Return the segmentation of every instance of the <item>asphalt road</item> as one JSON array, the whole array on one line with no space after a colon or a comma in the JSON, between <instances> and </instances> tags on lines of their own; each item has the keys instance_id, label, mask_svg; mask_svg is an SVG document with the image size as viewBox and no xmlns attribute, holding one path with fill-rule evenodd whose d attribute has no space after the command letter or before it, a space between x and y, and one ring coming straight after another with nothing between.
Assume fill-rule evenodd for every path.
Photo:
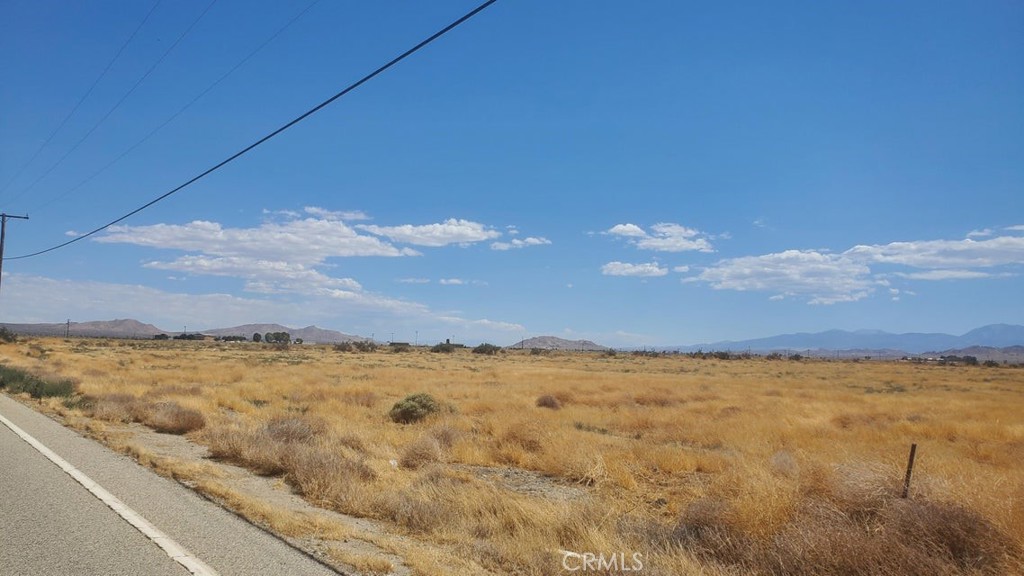
<instances>
[{"instance_id":1,"label":"asphalt road","mask_svg":"<svg viewBox=\"0 0 1024 576\"><path fill-rule=\"evenodd\" d=\"M190 572L75 480L4 425L0 423L0 575L93 576L121 575L188 576ZM335 572L180 485L168 480L0 394L0 414L92 479L221 576L246 575L335 575Z\"/></svg>"}]
</instances>

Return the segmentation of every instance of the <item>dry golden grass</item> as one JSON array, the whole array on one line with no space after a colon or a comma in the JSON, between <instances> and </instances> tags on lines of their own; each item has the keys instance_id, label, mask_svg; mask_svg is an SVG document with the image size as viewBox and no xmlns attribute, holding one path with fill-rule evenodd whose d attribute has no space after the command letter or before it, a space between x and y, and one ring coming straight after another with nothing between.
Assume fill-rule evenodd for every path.
<instances>
[{"instance_id":1,"label":"dry golden grass","mask_svg":"<svg viewBox=\"0 0 1024 576\"><path fill-rule=\"evenodd\" d=\"M606 555L641 553L646 574L1024 574L1024 369L909 365L901 363L692 359L688 358L508 353L493 357L467 353L341 353L329 347L294 347L285 351L249 344L122 342L48 339L42 343L0 346L2 362L75 380L92 404L82 402L82 414L107 421L136 421L154 427L177 412L199 414L203 423L182 430L216 457L286 481L307 500L325 508L380 521L421 547L405 558L415 573L553 574L562 571L562 550ZM395 402L421 391L456 409L408 426L394 423L386 415ZM899 498L910 443L920 445L910 499ZM369 573L387 571L387 562L349 556Z\"/></svg>"}]
</instances>

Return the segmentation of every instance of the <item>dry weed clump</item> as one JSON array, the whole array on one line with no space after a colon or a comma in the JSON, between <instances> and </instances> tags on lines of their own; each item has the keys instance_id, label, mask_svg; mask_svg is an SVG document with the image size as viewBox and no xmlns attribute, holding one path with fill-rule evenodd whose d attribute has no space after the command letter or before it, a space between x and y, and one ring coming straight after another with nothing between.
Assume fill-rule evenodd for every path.
<instances>
[{"instance_id":1,"label":"dry weed clump","mask_svg":"<svg viewBox=\"0 0 1024 576\"><path fill-rule=\"evenodd\" d=\"M203 428L206 424L206 420L202 413L195 409L185 408L173 401L163 401L149 402L128 394L114 393L95 398L89 397L83 404L92 417L111 422L139 422L159 432L173 434L184 434Z\"/></svg>"},{"instance_id":2,"label":"dry weed clump","mask_svg":"<svg viewBox=\"0 0 1024 576\"><path fill-rule=\"evenodd\" d=\"M342 512L362 511L365 505L363 485L377 479L378 474L361 459L348 457L328 445L317 444L295 446L286 453L284 466L286 480L302 495L313 502Z\"/></svg>"},{"instance_id":3,"label":"dry weed clump","mask_svg":"<svg viewBox=\"0 0 1024 576\"><path fill-rule=\"evenodd\" d=\"M341 398L347 403L368 408L373 408L378 403L379 399L378 395L372 391L360 389L358 390L346 390L341 393Z\"/></svg>"},{"instance_id":4,"label":"dry weed clump","mask_svg":"<svg viewBox=\"0 0 1024 576\"><path fill-rule=\"evenodd\" d=\"M95 418L110 422L120 422L125 423L140 420L139 401L133 396L126 394L115 393L96 398L90 398L83 403L90 415Z\"/></svg>"},{"instance_id":5,"label":"dry weed clump","mask_svg":"<svg viewBox=\"0 0 1024 576\"><path fill-rule=\"evenodd\" d=\"M262 431L274 441L285 443L308 442L316 436L322 434L326 429L326 423L320 418L285 416L279 416L271 419L262 426Z\"/></svg>"},{"instance_id":6,"label":"dry weed clump","mask_svg":"<svg viewBox=\"0 0 1024 576\"><path fill-rule=\"evenodd\" d=\"M205 417L195 409L184 408L175 402L169 401L163 401L151 405L142 423L152 428L158 432L173 434L183 434L203 428L206 423Z\"/></svg>"},{"instance_id":7,"label":"dry weed clump","mask_svg":"<svg viewBox=\"0 0 1024 576\"><path fill-rule=\"evenodd\" d=\"M441 446L437 439L432 436L422 436L404 448L399 463L404 468L414 470L421 468L427 465L441 461L443 457L443 454Z\"/></svg>"},{"instance_id":8,"label":"dry weed clump","mask_svg":"<svg viewBox=\"0 0 1024 576\"><path fill-rule=\"evenodd\" d=\"M884 480L869 469L848 477L857 467L837 468L832 492L796 501L792 515L768 533L759 535L743 523L742 502L711 498L696 500L687 506L671 533L653 533L663 545L678 545L694 552L698 557L723 567L740 566L748 574L825 575L862 575L1007 574L1019 569L1023 558L1020 545L993 523L961 505L924 499L903 499L896 495L892 478Z\"/></svg>"},{"instance_id":9,"label":"dry weed clump","mask_svg":"<svg viewBox=\"0 0 1024 576\"><path fill-rule=\"evenodd\" d=\"M537 398L535 405L539 407L557 410L561 409L562 405L560 401L554 396L549 394L547 394Z\"/></svg>"}]
</instances>

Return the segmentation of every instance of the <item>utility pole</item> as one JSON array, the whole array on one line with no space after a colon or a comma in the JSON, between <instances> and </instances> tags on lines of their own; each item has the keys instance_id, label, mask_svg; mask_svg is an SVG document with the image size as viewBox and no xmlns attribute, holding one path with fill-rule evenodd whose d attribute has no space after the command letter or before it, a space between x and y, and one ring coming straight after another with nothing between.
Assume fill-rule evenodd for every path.
<instances>
[{"instance_id":1,"label":"utility pole","mask_svg":"<svg viewBox=\"0 0 1024 576\"><path fill-rule=\"evenodd\" d=\"M9 218L29 220L28 215L22 216L9 215L5 213L0 213L0 282L2 282L2 269L4 249L4 241L6 229L6 223Z\"/></svg>"}]
</instances>

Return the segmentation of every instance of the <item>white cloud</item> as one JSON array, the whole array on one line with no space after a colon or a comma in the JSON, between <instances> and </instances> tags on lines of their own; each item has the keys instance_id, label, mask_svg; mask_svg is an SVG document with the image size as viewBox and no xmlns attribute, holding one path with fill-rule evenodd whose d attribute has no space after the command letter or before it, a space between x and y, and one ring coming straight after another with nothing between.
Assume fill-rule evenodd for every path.
<instances>
[{"instance_id":1,"label":"white cloud","mask_svg":"<svg viewBox=\"0 0 1024 576\"><path fill-rule=\"evenodd\" d=\"M617 224L605 232L607 234L627 238L629 242L638 248L663 252L679 252L690 251L713 252L714 250L706 235L698 230L673 223L659 223L652 226L649 233L633 223Z\"/></svg>"},{"instance_id":2,"label":"white cloud","mask_svg":"<svg viewBox=\"0 0 1024 576\"><path fill-rule=\"evenodd\" d=\"M601 271L603 275L613 276L652 277L664 276L668 273L668 269L662 267L658 264L654 262L649 263L635 264L613 261L602 266Z\"/></svg>"},{"instance_id":3,"label":"white cloud","mask_svg":"<svg viewBox=\"0 0 1024 576\"><path fill-rule=\"evenodd\" d=\"M762 291L775 293L775 298L787 296L800 296L808 298L811 304L828 304L860 300L871 292L875 283L867 266L846 256L814 251L788 250L780 253L725 259L702 271L695 279L709 283L715 290Z\"/></svg>"},{"instance_id":4,"label":"white cloud","mask_svg":"<svg viewBox=\"0 0 1024 576\"><path fill-rule=\"evenodd\" d=\"M82 236L80 235L82 234L77 231L73 230L69 230L64 232L64 235L68 237L75 237Z\"/></svg>"},{"instance_id":5,"label":"white cloud","mask_svg":"<svg viewBox=\"0 0 1024 576\"><path fill-rule=\"evenodd\" d=\"M294 219L300 217L300 213L293 210L281 209L283 210L271 210L264 208L262 211L263 214L269 216L282 216L288 219Z\"/></svg>"},{"instance_id":6,"label":"white cloud","mask_svg":"<svg viewBox=\"0 0 1024 576\"><path fill-rule=\"evenodd\" d=\"M513 239L509 242L495 242L491 244L491 249L495 250L504 251L514 249L518 249L530 246L550 245L552 243L548 239L541 237L528 237L524 239Z\"/></svg>"},{"instance_id":7,"label":"white cloud","mask_svg":"<svg viewBox=\"0 0 1024 576\"><path fill-rule=\"evenodd\" d=\"M446 328L450 328L454 327L462 330L475 331L484 330L493 334L500 334L507 337L507 333L521 333L526 330L524 326L520 324L487 319L469 320L456 316L450 316L440 315L435 318L436 320L447 324ZM458 336L455 340L459 340L462 336Z\"/></svg>"},{"instance_id":8,"label":"white cloud","mask_svg":"<svg viewBox=\"0 0 1024 576\"><path fill-rule=\"evenodd\" d=\"M936 281L993 278L993 274L978 271L950 269L948 270L929 270L920 272L902 273L895 273L896 276L908 279Z\"/></svg>"},{"instance_id":9,"label":"white cloud","mask_svg":"<svg viewBox=\"0 0 1024 576\"><path fill-rule=\"evenodd\" d=\"M350 278L334 278L299 263L254 259L243 257L212 257L200 255L188 255L169 262L154 261L143 264L146 268L187 272L197 274L242 278L247 280L246 290L253 292L275 293L290 292L309 294L322 294L326 290L340 290L357 291L362 289L359 283Z\"/></svg>"},{"instance_id":10,"label":"white cloud","mask_svg":"<svg viewBox=\"0 0 1024 576\"><path fill-rule=\"evenodd\" d=\"M340 220L310 217L279 222L265 222L255 228L225 228L217 222L196 221L183 225L161 224L146 226L115 226L94 241L104 243L124 243L159 249L175 249L193 253L168 261L152 260L143 265L148 268L204 275L241 278L245 280L245 289L250 292L316 294L339 298L352 298L346 293L362 291L359 283L350 278L334 278L317 269L326 265L327 258L352 257L396 257L420 255L413 249L396 247L375 237L360 234Z\"/></svg>"},{"instance_id":11,"label":"white cloud","mask_svg":"<svg viewBox=\"0 0 1024 576\"><path fill-rule=\"evenodd\" d=\"M848 257L866 262L903 265L918 268L942 268L965 269L984 267L992 267L1010 264L1024 264L1024 237L1002 236L983 240L964 239L960 240L941 240L898 242L882 245L858 245L843 253Z\"/></svg>"},{"instance_id":12,"label":"white cloud","mask_svg":"<svg viewBox=\"0 0 1024 576\"><path fill-rule=\"evenodd\" d=\"M458 278L444 278L438 280L438 284L445 286L466 286L470 285L477 286L489 286L488 282L480 280L469 280Z\"/></svg>"},{"instance_id":13,"label":"white cloud","mask_svg":"<svg viewBox=\"0 0 1024 576\"><path fill-rule=\"evenodd\" d=\"M406 248L398 248L372 236L361 235L341 221L308 218L280 223L264 223L254 228L224 228L220 223L205 221L194 221L184 225L160 224L145 226L113 226L105 235L96 237L95 241L103 243L123 243L162 249L174 249L227 257L241 257L302 263L309 265L317 264L329 257L366 257L370 256L391 257L420 255L416 251Z\"/></svg>"},{"instance_id":14,"label":"white cloud","mask_svg":"<svg viewBox=\"0 0 1024 576\"><path fill-rule=\"evenodd\" d=\"M400 283L409 284L429 284L430 280L426 278L403 278L396 281Z\"/></svg>"},{"instance_id":15,"label":"white cloud","mask_svg":"<svg viewBox=\"0 0 1024 576\"><path fill-rule=\"evenodd\" d=\"M452 218L441 223L422 225L382 226L372 225L359 225L355 228L380 236L384 236L396 242L431 247L440 247L452 244L468 244L497 238L501 236L500 232L488 228L482 224L466 220Z\"/></svg>"},{"instance_id":16,"label":"white cloud","mask_svg":"<svg viewBox=\"0 0 1024 576\"><path fill-rule=\"evenodd\" d=\"M1024 232L1024 224L1020 225L1016 225L1005 227L1004 229L1008 231L1013 231Z\"/></svg>"},{"instance_id":17,"label":"white cloud","mask_svg":"<svg viewBox=\"0 0 1024 576\"><path fill-rule=\"evenodd\" d=\"M992 236L994 232L988 228L978 230L973 230L966 235L967 238L987 237Z\"/></svg>"},{"instance_id":18,"label":"white cloud","mask_svg":"<svg viewBox=\"0 0 1024 576\"><path fill-rule=\"evenodd\" d=\"M860 300L872 293L877 286L889 287L893 278L920 281L964 280L1006 277L1012 273L989 271L993 268L1024 264L1024 237L1002 236L982 239L940 240L897 242L881 245L858 245L840 254L811 250L789 250L778 253L727 259L703 270L699 275L686 278L682 282L706 282L716 289L773 292L772 300L793 296L807 298L810 303L827 304ZM876 269L878 265L901 266L904 270L882 272ZM915 294L903 287L891 295L898 297ZM972 235L985 238L989 231L985 229Z\"/></svg>"},{"instance_id":19,"label":"white cloud","mask_svg":"<svg viewBox=\"0 0 1024 576\"><path fill-rule=\"evenodd\" d=\"M673 272L680 273L684 273L689 272L690 268L691 267L687 266L683 265L684 266L677 266L673 268Z\"/></svg>"},{"instance_id":20,"label":"white cloud","mask_svg":"<svg viewBox=\"0 0 1024 576\"><path fill-rule=\"evenodd\" d=\"M629 237L637 237L642 238L647 236L647 234L643 229L636 225L629 223L624 224L617 224L607 231L607 234Z\"/></svg>"},{"instance_id":21,"label":"white cloud","mask_svg":"<svg viewBox=\"0 0 1024 576\"><path fill-rule=\"evenodd\" d=\"M330 220L355 221L370 220L371 218L362 211L336 211L328 210L320 207L310 206L304 207L304 212L312 216Z\"/></svg>"}]
</instances>

